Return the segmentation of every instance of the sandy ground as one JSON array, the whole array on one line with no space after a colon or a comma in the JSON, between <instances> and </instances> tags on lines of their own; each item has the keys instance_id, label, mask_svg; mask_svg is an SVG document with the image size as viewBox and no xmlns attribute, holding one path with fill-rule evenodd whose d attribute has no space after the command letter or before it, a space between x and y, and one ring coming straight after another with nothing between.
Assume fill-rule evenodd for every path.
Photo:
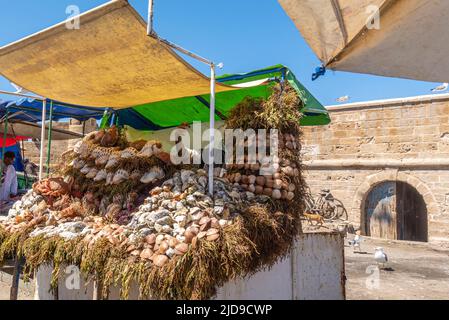
<instances>
[{"instance_id":1,"label":"sandy ground","mask_svg":"<svg viewBox=\"0 0 449 320\"><path fill-rule=\"evenodd\" d=\"M346 294L348 300L419 300L428 299L449 300L449 248L442 246L408 242L389 241L383 240L364 238L361 247L362 253L354 253L352 247L346 246L345 250L346 268ZM375 247L383 247L389 258L389 262L385 269L378 270L373 257Z\"/></svg>"}]
</instances>

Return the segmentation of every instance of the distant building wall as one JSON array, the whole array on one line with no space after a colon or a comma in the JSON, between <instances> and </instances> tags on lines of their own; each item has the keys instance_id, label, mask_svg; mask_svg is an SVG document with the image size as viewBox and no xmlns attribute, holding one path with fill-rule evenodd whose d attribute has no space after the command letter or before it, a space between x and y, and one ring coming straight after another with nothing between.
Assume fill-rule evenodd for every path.
<instances>
[{"instance_id":1,"label":"distant building wall","mask_svg":"<svg viewBox=\"0 0 449 320\"><path fill-rule=\"evenodd\" d=\"M306 179L313 193L317 193L320 189L329 188L334 196L343 202L348 211L350 221L360 225L364 219L364 210L369 193L375 186L387 181L400 181L405 182L415 188L423 198L427 209L429 241L440 240L449 240L449 95L416 97L405 99L387 100L328 107L332 121L328 126L304 127L304 145L303 149L306 172Z\"/></svg>"},{"instance_id":2,"label":"distant building wall","mask_svg":"<svg viewBox=\"0 0 449 320\"><path fill-rule=\"evenodd\" d=\"M60 159L61 154L66 151L76 143L79 139L74 139L70 140L53 140L51 144L51 158L50 164L53 165L57 164ZM40 150L40 142L36 141L25 141L24 144L24 150L25 158L29 159L36 164L39 164ZM72 119L68 122L53 122L53 128L71 131L78 133L83 133L83 124L76 120ZM86 134L93 131L97 130L97 123L95 119L91 119L86 121L84 127L84 131ZM47 154L45 151L44 163L46 164L47 158ZM46 149L47 151L48 141L46 141Z\"/></svg>"}]
</instances>

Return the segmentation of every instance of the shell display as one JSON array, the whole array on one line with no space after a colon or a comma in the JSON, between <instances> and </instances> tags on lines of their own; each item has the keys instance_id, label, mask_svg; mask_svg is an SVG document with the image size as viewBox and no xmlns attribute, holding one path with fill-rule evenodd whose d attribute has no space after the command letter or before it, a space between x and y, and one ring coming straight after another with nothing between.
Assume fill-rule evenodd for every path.
<instances>
[{"instance_id":1,"label":"shell display","mask_svg":"<svg viewBox=\"0 0 449 320\"><path fill-rule=\"evenodd\" d=\"M121 169L115 173L115 174L112 181L112 184L119 184L129 179L129 175L128 171Z\"/></svg>"},{"instance_id":2,"label":"shell display","mask_svg":"<svg viewBox=\"0 0 449 320\"><path fill-rule=\"evenodd\" d=\"M120 156L119 155L114 153L110 155L108 161L105 166L105 169L112 169L116 167L119 163Z\"/></svg>"},{"instance_id":3,"label":"shell display","mask_svg":"<svg viewBox=\"0 0 449 320\"><path fill-rule=\"evenodd\" d=\"M99 169L93 168L86 174L86 178L92 179L95 178L98 172L98 170Z\"/></svg>"},{"instance_id":4,"label":"shell display","mask_svg":"<svg viewBox=\"0 0 449 320\"><path fill-rule=\"evenodd\" d=\"M107 173L105 169L99 171L98 172L94 178L94 181L101 181L106 179L107 177Z\"/></svg>"},{"instance_id":5,"label":"shell display","mask_svg":"<svg viewBox=\"0 0 449 320\"><path fill-rule=\"evenodd\" d=\"M135 148L134 148L131 147L126 149L121 152L121 158L126 159L132 158L136 156L138 152Z\"/></svg>"},{"instance_id":6,"label":"shell display","mask_svg":"<svg viewBox=\"0 0 449 320\"><path fill-rule=\"evenodd\" d=\"M162 168L156 166L151 168L150 172L144 174L140 181L145 184L151 183L157 180L164 178L165 174Z\"/></svg>"}]
</instances>

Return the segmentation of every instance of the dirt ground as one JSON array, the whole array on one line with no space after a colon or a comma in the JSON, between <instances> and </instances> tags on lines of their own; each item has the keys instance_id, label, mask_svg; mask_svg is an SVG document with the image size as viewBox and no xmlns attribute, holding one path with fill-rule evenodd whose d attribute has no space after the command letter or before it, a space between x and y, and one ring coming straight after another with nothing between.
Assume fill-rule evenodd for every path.
<instances>
[{"instance_id":1,"label":"dirt ground","mask_svg":"<svg viewBox=\"0 0 449 320\"><path fill-rule=\"evenodd\" d=\"M346 272L346 295L348 300L407 300L411 299L416 300L428 299L449 300L449 250L448 246L382 240L376 239L364 238L361 247L361 253L354 253L353 248L348 245L346 240L345 252ZM7 264L0 273L0 300L9 300L12 266ZM373 257L375 247L383 247L388 256L389 262L385 270L376 271L377 267ZM19 293L19 300L29 300L33 299L34 282L25 284L21 281Z\"/></svg>"},{"instance_id":2,"label":"dirt ground","mask_svg":"<svg viewBox=\"0 0 449 320\"><path fill-rule=\"evenodd\" d=\"M354 253L353 248L349 246L347 240L345 249L346 275L347 279L346 286L347 300L449 300L449 247L441 245L433 245L410 242L389 241L377 239L364 238L361 247L361 253ZM388 257L389 262L384 269L377 269L377 265L374 259L374 251L375 247L383 247Z\"/></svg>"}]
</instances>

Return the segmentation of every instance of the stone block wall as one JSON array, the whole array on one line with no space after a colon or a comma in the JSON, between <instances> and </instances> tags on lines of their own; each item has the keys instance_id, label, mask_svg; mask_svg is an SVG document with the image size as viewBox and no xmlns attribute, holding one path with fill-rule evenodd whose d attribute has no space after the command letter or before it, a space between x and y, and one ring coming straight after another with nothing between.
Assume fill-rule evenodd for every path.
<instances>
[{"instance_id":1,"label":"stone block wall","mask_svg":"<svg viewBox=\"0 0 449 320\"><path fill-rule=\"evenodd\" d=\"M350 219L353 223L360 224L366 195L375 185L384 181L403 181L413 186L423 196L428 212L429 240L449 240L449 95L435 95L410 98L368 102L328 107L332 121L331 125L318 127L304 127L303 150L306 172L306 179L313 193L317 193L321 188L329 188L336 198L343 202L348 211Z\"/></svg>"}]
</instances>

